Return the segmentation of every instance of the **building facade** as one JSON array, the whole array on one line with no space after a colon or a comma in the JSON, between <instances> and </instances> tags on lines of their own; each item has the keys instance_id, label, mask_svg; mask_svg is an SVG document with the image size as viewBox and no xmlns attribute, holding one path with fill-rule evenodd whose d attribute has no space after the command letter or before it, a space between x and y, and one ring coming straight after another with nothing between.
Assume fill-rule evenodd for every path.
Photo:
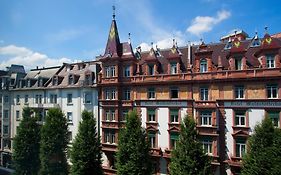
<instances>
[{"instance_id":1,"label":"building facade","mask_svg":"<svg viewBox=\"0 0 281 175\"><path fill-rule=\"evenodd\" d=\"M180 123L183 117L187 115L194 118L197 124L197 128L204 151L212 158L212 169L215 174L240 174L242 157L247 151L247 140L253 132L254 126L266 116L270 117L276 127L280 127L281 95L281 68L280 63L281 49L281 39L276 35L271 36L267 33L260 39L257 34L251 39L244 31L222 38L220 43L209 44L189 45L182 47L177 47L175 40L170 49L151 48L149 52L141 52L141 47L134 53L130 42L120 42L115 18L113 18L110 29L104 55L97 58L101 63L101 69L98 79L100 90L99 98L101 135L104 154L104 168L106 174L115 174L115 154L117 147L119 129L124 125L125 117L129 110L137 108L141 118L142 125L146 130L155 164L155 174L169 174L169 167L171 151L176 145L180 129Z\"/></svg>"}]
</instances>

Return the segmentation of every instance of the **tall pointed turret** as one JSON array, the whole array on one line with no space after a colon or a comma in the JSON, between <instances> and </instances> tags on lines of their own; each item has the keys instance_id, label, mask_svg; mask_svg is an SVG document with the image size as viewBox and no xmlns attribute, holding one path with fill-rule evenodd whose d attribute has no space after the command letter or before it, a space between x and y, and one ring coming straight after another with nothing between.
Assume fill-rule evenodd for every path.
<instances>
[{"instance_id":1,"label":"tall pointed turret","mask_svg":"<svg viewBox=\"0 0 281 175\"><path fill-rule=\"evenodd\" d=\"M111 57L114 57L121 56L121 54L122 54L120 49L121 47L118 32L117 25L115 19L115 6L113 6L113 17L109 33L108 38L108 39L105 51L105 56L107 55L111 55Z\"/></svg>"}]
</instances>

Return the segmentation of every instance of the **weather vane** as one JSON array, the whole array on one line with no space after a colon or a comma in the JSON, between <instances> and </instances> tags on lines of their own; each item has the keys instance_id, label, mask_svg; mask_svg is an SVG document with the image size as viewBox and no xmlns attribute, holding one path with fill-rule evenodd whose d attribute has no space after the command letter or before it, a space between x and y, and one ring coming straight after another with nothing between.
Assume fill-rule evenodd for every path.
<instances>
[{"instance_id":1,"label":"weather vane","mask_svg":"<svg viewBox=\"0 0 281 175\"><path fill-rule=\"evenodd\" d=\"M112 6L113 12L113 19L115 19L115 8L116 10L115 5Z\"/></svg>"}]
</instances>

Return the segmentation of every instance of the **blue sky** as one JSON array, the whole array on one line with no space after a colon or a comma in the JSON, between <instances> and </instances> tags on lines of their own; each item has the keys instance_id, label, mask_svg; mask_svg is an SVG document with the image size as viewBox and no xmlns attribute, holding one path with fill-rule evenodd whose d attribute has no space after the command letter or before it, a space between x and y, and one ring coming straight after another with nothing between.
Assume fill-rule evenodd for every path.
<instances>
[{"instance_id":1,"label":"blue sky","mask_svg":"<svg viewBox=\"0 0 281 175\"><path fill-rule=\"evenodd\" d=\"M130 31L132 44L134 48L141 45L144 50L150 47L150 43L153 42L161 48L171 47L173 38L177 39L178 45L186 45L188 41L198 42L202 38L207 43L214 42L218 42L221 37L236 29L242 29L247 32L252 37L257 29L260 37L264 35L264 26L268 26L270 34L281 32L280 22L281 20L280 8L281 4L280 0L258 0L192 0L194 1L183 0L107 0L0 0L0 68L2 69L11 64L24 64L28 70L37 66L42 67L58 65L64 62L71 62L92 60L98 55L103 54L105 47L112 18L112 5L115 4L116 8L116 18L120 37L123 42L128 40L128 34Z\"/></svg>"}]
</instances>

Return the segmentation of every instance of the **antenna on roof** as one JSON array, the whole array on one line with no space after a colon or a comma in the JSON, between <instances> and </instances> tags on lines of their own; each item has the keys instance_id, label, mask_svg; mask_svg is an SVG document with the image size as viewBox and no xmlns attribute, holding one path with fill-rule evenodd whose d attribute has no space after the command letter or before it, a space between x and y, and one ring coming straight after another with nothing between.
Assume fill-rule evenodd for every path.
<instances>
[{"instance_id":1,"label":"antenna on roof","mask_svg":"<svg viewBox=\"0 0 281 175\"><path fill-rule=\"evenodd\" d=\"M115 11L116 9L114 4L112 7L113 11L113 15L111 16L113 16L113 20L115 20Z\"/></svg>"}]
</instances>

